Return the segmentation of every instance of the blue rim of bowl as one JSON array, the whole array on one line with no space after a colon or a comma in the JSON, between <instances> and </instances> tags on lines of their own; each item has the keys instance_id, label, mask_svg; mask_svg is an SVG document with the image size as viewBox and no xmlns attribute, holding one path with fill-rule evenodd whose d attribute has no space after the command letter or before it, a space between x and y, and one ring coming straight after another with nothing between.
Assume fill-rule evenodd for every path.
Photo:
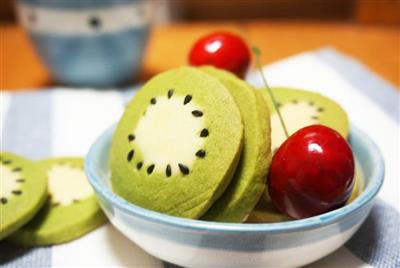
<instances>
[{"instance_id":1,"label":"blue rim of bowl","mask_svg":"<svg viewBox=\"0 0 400 268\"><path fill-rule=\"evenodd\" d=\"M152 222L195 231L201 231L224 233L234 233L238 234L247 233L283 233L303 231L328 225L338 221L365 206L372 201L379 191L383 183L384 173L384 161L381 153L377 146L368 135L363 132L357 127L351 125L351 133L356 132L358 136L362 138L363 142L373 156L375 165L371 177L370 182L364 191L351 203L338 209L316 216L304 219L275 223L245 223L227 223L203 221L176 217L149 210L130 203L124 199L113 193L111 189L101 185L97 178L94 165L96 156L105 140L110 139L115 128L115 124L102 134L91 147L85 160L85 168L90 183L97 193L104 199L111 204L111 207L115 207L128 214Z\"/></svg>"}]
</instances>

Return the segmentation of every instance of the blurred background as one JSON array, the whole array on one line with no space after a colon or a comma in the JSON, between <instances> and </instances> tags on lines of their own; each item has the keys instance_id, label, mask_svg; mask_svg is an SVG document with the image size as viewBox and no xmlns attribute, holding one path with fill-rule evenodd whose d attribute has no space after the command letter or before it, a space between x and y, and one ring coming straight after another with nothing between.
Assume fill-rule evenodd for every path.
<instances>
[{"instance_id":1,"label":"blurred background","mask_svg":"<svg viewBox=\"0 0 400 268\"><path fill-rule=\"evenodd\" d=\"M293 19L350 21L361 23L400 24L400 18L399 13L400 5L400 1L390 0L298 0L192 0L158 0L159 8L159 12L156 22L187 21L218 20L237 20L260 19ZM15 5L15 0L2 0L0 12L2 22L16 22Z\"/></svg>"},{"instance_id":2,"label":"blurred background","mask_svg":"<svg viewBox=\"0 0 400 268\"><path fill-rule=\"evenodd\" d=\"M122 77L88 84L74 73L65 74L65 55L62 61L53 54L48 53L55 42L53 36L50 41L43 38L43 31L39 36L31 26L35 23L39 25L40 20L32 15L32 10L50 8L71 11L71 7L54 5L61 1L24 1L2 0L0 9L1 23L1 89L16 89L42 87L57 84L119 86L129 85L134 81L144 80L161 71L187 63L187 55L193 42L202 35L217 30L228 30L241 34L248 43L258 45L264 53L262 60L266 64L297 53L326 46L331 46L358 59L399 88L400 1L370 0L216 0L174 0L132 1L149 3L147 10L141 18L149 27L142 30L140 40L135 36L131 40L144 46L118 48L125 51L134 50L141 55L131 55L135 66L127 65L124 69L129 71L129 79ZM92 3L92 6L73 6L79 10L97 10L108 6L96 6L93 1L82 1L79 3ZM97 17L90 17L91 28L98 31L101 25ZM18 22L17 13L23 22L25 9L29 12L24 31ZM121 70L110 68L103 72L121 73ZM29 8L19 8L20 12L16 12L17 2ZM78 66L84 70L90 67L81 62ZM131 1L115 1L112 3L127 3ZM45 6L39 6L39 2L46 2ZM122 63L114 59L116 66ZM49 30L57 31L57 26ZM64 26L60 31L67 31ZM91 59L98 57L96 53Z\"/></svg>"}]
</instances>

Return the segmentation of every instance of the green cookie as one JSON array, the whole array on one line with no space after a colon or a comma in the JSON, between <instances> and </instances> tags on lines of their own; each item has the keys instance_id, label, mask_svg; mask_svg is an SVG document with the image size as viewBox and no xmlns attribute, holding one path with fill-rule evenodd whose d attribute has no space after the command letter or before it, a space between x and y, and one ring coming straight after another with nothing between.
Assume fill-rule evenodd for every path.
<instances>
[{"instance_id":1,"label":"green cookie","mask_svg":"<svg viewBox=\"0 0 400 268\"><path fill-rule=\"evenodd\" d=\"M42 206L45 202L47 198L47 183L46 172L32 162L22 157L6 152L0 152L0 180L1 184L0 201L0 240L17 230L32 218Z\"/></svg>"},{"instance_id":2,"label":"green cookie","mask_svg":"<svg viewBox=\"0 0 400 268\"><path fill-rule=\"evenodd\" d=\"M43 167L47 172L49 193L50 197L48 201L36 216L26 225L9 237L9 240L16 243L29 246L49 245L62 243L73 240L93 230L106 222L106 219L99 206L96 198L83 170L83 158L55 158L37 162L37 166Z\"/></svg>"},{"instance_id":3,"label":"green cookie","mask_svg":"<svg viewBox=\"0 0 400 268\"><path fill-rule=\"evenodd\" d=\"M346 203L347 204L349 204L355 200L362 192L364 188L364 183L363 174L361 169L358 163L356 163L355 170L354 180L354 184L351 195Z\"/></svg>"},{"instance_id":4,"label":"green cookie","mask_svg":"<svg viewBox=\"0 0 400 268\"><path fill-rule=\"evenodd\" d=\"M228 90L216 79L195 68L189 67L181 67L158 75L145 84L136 95L127 107L116 129L112 142L110 157L111 178L113 189L120 196L133 203L142 207L176 216L191 218L199 218L224 191L231 180L241 153L243 134L243 127L239 110Z\"/></svg>"},{"instance_id":5,"label":"green cookie","mask_svg":"<svg viewBox=\"0 0 400 268\"><path fill-rule=\"evenodd\" d=\"M252 88L249 84L239 79L232 74L212 67L203 67L202 70L220 80L230 92L237 104L242 115L244 127L244 145L240 161L233 178L227 189L224 193L213 205L202 218L206 220L229 222L242 222L251 212L258 201L265 187L265 183L271 157L270 144L270 115L266 104L260 93Z\"/></svg>"},{"instance_id":6,"label":"green cookie","mask_svg":"<svg viewBox=\"0 0 400 268\"><path fill-rule=\"evenodd\" d=\"M330 127L338 131L343 137L347 138L349 131L349 123L347 115L341 106L334 101L317 93L308 91L285 88L273 88L273 93L278 103L280 111L287 127L289 134L292 134L301 128L309 125L320 124ZM261 89L261 91L266 100L271 112L272 142L272 152L275 152L286 138L282 127L270 97L266 89Z\"/></svg>"}]
</instances>

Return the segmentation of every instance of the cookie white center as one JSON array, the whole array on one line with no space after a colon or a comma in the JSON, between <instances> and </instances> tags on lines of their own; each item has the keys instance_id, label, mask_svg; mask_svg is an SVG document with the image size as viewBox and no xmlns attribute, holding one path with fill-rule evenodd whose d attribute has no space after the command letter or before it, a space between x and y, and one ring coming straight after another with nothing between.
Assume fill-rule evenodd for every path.
<instances>
[{"instance_id":1,"label":"cookie white center","mask_svg":"<svg viewBox=\"0 0 400 268\"><path fill-rule=\"evenodd\" d=\"M199 136L204 124L204 116L193 116L192 111L201 111L201 108L196 105L193 100L184 105L184 97L178 96L173 96L172 98L162 97L157 97L155 105L149 105L145 114L139 121L136 128L133 132L136 137L135 142L136 146L142 154L144 163L155 165L155 171L164 173L166 165L170 165L173 173L178 171L178 164L183 164L190 168L196 158L195 154L202 146L205 139Z\"/></svg>"},{"instance_id":2,"label":"cookie white center","mask_svg":"<svg viewBox=\"0 0 400 268\"><path fill-rule=\"evenodd\" d=\"M48 182L49 192L51 195L51 199L52 203L57 203L61 205L68 205L75 201L79 201L90 196L93 192L91 187L87 180L85 173L81 169L73 167L66 165L56 164L49 169L48 174L49 181Z\"/></svg>"},{"instance_id":3,"label":"cookie white center","mask_svg":"<svg viewBox=\"0 0 400 268\"><path fill-rule=\"evenodd\" d=\"M1 190L0 194L1 193L0 197L3 198L10 198L13 192L14 191L19 190L21 186L17 181L19 179L18 174L19 173L14 172L8 167L2 164L0 164L0 175L1 179L0 180L1 184L0 186Z\"/></svg>"},{"instance_id":4,"label":"cookie white center","mask_svg":"<svg viewBox=\"0 0 400 268\"><path fill-rule=\"evenodd\" d=\"M300 102L296 103L287 103L283 104L280 108L281 113L290 136L291 135L298 130L303 127L318 123L318 119L312 117L318 116L318 107L313 106L306 102ZM277 113L274 113L271 117L271 123L272 129L271 133L272 145L272 151L278 148L283 143L286 138L283 128L279 120Z\"/></svg>"}]
</instances>

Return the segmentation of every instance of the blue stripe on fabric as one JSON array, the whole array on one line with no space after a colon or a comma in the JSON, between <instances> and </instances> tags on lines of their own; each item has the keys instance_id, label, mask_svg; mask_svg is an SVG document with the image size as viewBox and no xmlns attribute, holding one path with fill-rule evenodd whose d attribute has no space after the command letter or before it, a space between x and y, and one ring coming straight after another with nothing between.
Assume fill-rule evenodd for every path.
<instances>
[{"instance_id":1,"label":"blue stripe on fabric","mask_svg":"<svg viewBox=\"0 0 400 268\"><path fill-rule=\"evenodd\" d=\"M34 248L28 249L24 248L4 242L0 243L0 268L18 268L25 267L23 268L33 267L37 267L46 268L51 267L51 247L46 247Z\"/></svg>"},{"instance_id":2,"label":"blue stripe on fabric","mask_svg":"<svg viewBox=\"0 0 400 268\"><path fill-rule=\"evenodd\" d=\"M51 142L52 138L51 127L51 91L41 91L39 92L15 93L11 95L10 105L5 118L4 123L2 147L3 151L8 151L28 157L26 158L37 159L48 157L51 153Z\"/></svg>"},{"instance_id":3,"label":"blue stripe on fabric","mask_svg":"<svg viewBox=\"0 0 400 268\"><path fill-rule=\"evenodd\" d=\"M28 158L37 159L47 157L51 155L52 130L51 123L51 91L39 91L37 92L13 93L10 99L10 106L5 116L3 128L2 150L11 152L22 155ZM0 244L0 268L40 267L51 267L51 247L34 248L30 249L21 247L2 241Z\"/></svg>"},{"instance_id":4,"label":"blue stripe on fabric","mask_svg":"<svg viewBox=\"0 0 400 268\"><path fill-rule=\"evenodd\" d=\"M346 247L355 255L365 262L374 267L400 267L400 214L392 207L381 200L377 200L377 201L366 220L357 233L347 242Z\"/></svg>"}]
</instances>

